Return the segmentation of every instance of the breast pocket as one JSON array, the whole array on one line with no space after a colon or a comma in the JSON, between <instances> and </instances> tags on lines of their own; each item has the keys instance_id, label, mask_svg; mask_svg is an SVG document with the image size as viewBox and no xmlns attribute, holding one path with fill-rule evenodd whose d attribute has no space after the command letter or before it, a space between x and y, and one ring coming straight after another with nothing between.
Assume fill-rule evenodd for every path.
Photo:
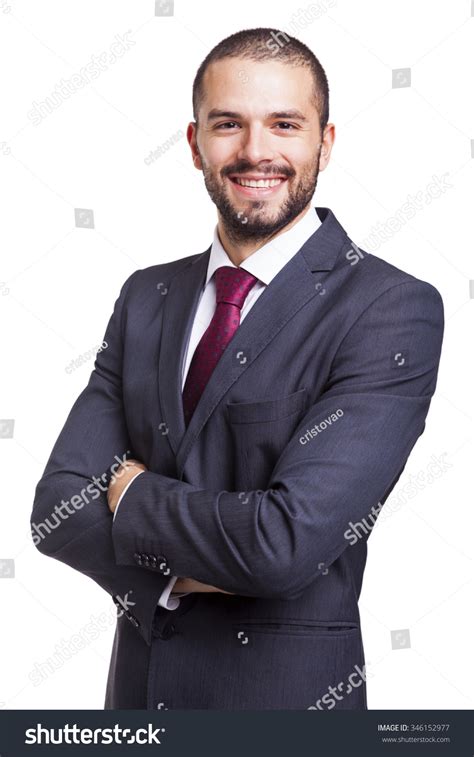
<instances>
[{"instance_id":1,"label":"breast pocket","mask_svg":"<svg viewBox=\"0 0 474 757\"><path fill-rule=\"evenodd\" d=\"M234 465L235 476L234 483L235 488L243 490L266 489L273 469L281 453L289 441L303 414L308 402L308 393L305 387L285 396L256 402L227 403L227 413L235 448Z\"/></svg>"}]
</instances>

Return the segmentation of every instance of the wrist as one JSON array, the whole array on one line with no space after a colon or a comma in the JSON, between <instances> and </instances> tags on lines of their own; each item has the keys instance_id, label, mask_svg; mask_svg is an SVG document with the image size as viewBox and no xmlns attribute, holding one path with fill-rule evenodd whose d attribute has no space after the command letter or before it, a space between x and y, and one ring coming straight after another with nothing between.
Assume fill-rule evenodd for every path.
<instances>
[{"instance_id":1,"label":"wrist","mask_svg":"<svg viewBox=\"0 0 474 757\"><path fill-rule=\"evenodd\" d=\"M109 508L113 514L122 495L125 489L138 474L147 470L146 466L137 461L128 461L120 465L117 471L113 473L108 487L107 496Z\"/></svg>"}]
</instances>

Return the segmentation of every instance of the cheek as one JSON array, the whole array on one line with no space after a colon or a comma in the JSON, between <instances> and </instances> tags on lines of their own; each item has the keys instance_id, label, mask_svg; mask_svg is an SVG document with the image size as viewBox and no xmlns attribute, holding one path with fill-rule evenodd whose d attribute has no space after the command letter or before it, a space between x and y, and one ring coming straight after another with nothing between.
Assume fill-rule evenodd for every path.
<instances>
[{"instance_id":1,"label":"cheek","mask_svg":"<svg viewBox=\"0 0 474 757\"><path fill-rule=\"evenodd\" d=\"M281 151L280 155L282 159L295 170L298 175L308 172L308 170L312 170L317 160L316 144L301 140L297 140L293 140L291 144Z\"/></svg>"},{"instance_id":2,"label":"cheek","mask_svg":"<svg viewBox=\"0 0 474 757\"><path fill-rule=\"evenodd\" d=\"M231 144L231 140L216 140L203 145L203 151L202 153L209 168L213 173L218 172L225 166L235 161L236 143Z\"/></svg>"}]
</instances>

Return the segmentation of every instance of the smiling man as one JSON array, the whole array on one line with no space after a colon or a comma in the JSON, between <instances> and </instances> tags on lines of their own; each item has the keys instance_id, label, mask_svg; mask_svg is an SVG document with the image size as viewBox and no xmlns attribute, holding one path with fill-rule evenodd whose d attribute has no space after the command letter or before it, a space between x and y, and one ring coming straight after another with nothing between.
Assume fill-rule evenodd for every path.
<instances>
[{"instance_id":1,"label":"smiling man","mask_svg":"<svg viewBox=\"0 0 474 757\"><path fill-rule=\"evenodd\" d=\"M73 406L37 487L31 523L39 550L88 575L110 594L119 609L106 694L105 708L192 709L365 709L367 705L363 648L358 607L370 531L356 527L384 505L423 429L436 384L443 332L443 306L436 288L357 248L330 209L311 205L319 173L328 166L336 129L329 121L329 91L325 72L312 52L299 41L275 29L253 29L236 33L215 46L200 66L193 85L194 119L187 134L193 161L218 212L213 241L207 251L134 272L124 284L104 336L109 348L99 353L88 384ZM50 516L65 499L71 501L98 476L107 478L107 490L54 525ZM114 475L110 465L125 454L131 456Z\"/></svg>"},{"instance_id":2,"label":"smiling man","mask_svg":"<svg viewBox=\"0 0 474 757\"><path fill-rule=\"evenodd\" d=\"M323 69L312 53L300 43L287 37L277 56L271 46L270 29L254 32L241 32L220 43L208 56L200 67L194 81L193 104L195 120L187 129L195 166L203 171L206 188L218 211L218 230L220 239L230 259L238 265L258 248L280 233L293 227L309 209L316 186L318 172L327 166L335 134L334 124L328 124L329 96L327 80Z\"/></svg>"}]
</instances>

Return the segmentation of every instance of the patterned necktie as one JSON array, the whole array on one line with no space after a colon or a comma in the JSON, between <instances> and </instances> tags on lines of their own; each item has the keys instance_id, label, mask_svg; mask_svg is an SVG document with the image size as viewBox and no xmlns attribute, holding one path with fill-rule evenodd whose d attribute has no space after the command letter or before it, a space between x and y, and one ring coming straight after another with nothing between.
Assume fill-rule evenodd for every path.
<instances>
[{"instance_id":1,"label":"patterned necktie","mask_svg":"<svg viewBox=\"0 0 474 757\"><path fill-rule=\"evenodd\" d=\"M224 266L219 268L215 271L216 297L216 308L212 319L195 350L190 364L183 391L183 406L186 425L187 425L211 375L221 356L240 324L241 309L250 290L258 279L246 271L238 267Z\"/></svg>"}]
</instances>

